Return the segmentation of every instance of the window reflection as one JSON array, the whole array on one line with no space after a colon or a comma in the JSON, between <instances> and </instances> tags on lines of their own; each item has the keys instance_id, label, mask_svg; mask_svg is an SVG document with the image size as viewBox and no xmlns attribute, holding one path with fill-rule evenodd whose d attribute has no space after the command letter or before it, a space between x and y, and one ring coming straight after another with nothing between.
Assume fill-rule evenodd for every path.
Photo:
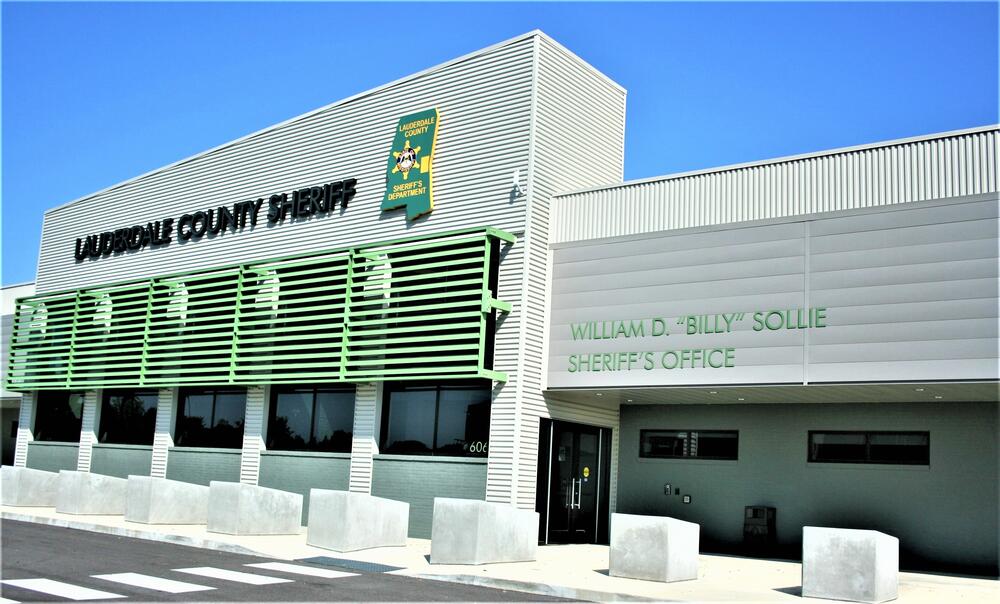
<instances>
[{"instance_id":1,"label":"window reflection","mask_svg":"<svg viewBox=\"0 0 1000 604\"><path fill-rule=\"evenodd\" d=\"M488 456L488 447L491 401L491 391L487 385L474 384L450 386L388 386L384 402L381 452L397 454L464 456Z\"/></svg>"},{"instance_id":2,"label":"window reflection","mask_svg":"<svg viewBox=\"0 0 1000 604\"><path fill-rule=\"evenodd\" d=\"M84 399L84 394L64 391L40 391L37 395L36 415L34 429L34 439L41 441L70 442L79 442L82 425L82 415Z\"/></svg>"},{"instance_id":3,"label":"window reflection","mask_svg":"<svg viewBox=\"0 0 1000 604\"><path fill-rule=\"evenodd\" d=\"M304 387L274 387L267 436L267 448L273 450L302 450L336 452L351 452L355 393L353 389L339 389Z\"/></svg>"},{"instance_id":4,"label":"window reflection","mask_svg":"<svg viewBox=\"0 0 1000 604\"><path fill-rule=\"evenodd\" d=\"M153 442L158 395L156 391L105 391L103 398L98 439L102 443L149 445Z\"/></svg>"},{"instance_id":5,"label":"window reflection","mask_svg":"<svg viewBox=\"0 0 1000 604\"><path fill-rule=\"evenodd\" d=\"M242 389L186 389L181 391L179 403L175 440L176 446L226 448L241 448L242 442L246 400L246 391Z\"/></svg>"}]
</instances>

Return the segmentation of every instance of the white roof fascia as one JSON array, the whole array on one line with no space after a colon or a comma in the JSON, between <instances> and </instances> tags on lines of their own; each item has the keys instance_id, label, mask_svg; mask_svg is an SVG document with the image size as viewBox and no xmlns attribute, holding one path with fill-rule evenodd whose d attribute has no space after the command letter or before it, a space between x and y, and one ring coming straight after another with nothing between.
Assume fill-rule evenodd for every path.
<instances>
[{"instance_id":1,"label":"white roof fascia","mask_svg":"<svg viewBox=\"0 0 1000 604\"><path fill-rule=\"evenodd\" d=\"M897 146L925 141L1000 130L1000 124L989 125L904 138L788 156L683 172L626 181L621 183L605 185L555 194L553 198L567 197L592 192L615 189L694 176L732 171L754 167L799 161L807 159L844 154L878 148Z\"/></svg>"}]
</instances>

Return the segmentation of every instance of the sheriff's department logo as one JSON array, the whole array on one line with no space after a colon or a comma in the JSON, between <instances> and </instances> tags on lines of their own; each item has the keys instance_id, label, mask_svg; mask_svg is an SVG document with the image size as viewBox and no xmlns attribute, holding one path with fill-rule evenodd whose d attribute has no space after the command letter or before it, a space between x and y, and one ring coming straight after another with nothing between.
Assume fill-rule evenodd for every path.
<instances>
[{"instance_id":1,"label":"sheriff's department logo","mask_svg":"<svg viewBox=\"0 0 1000 604\"><path fill-rule=\"evenodd\" d=\"M408 139L404 144L402 151L398 152L394 151L393 154L396 160L396 165L393 169L393 173L401 172L403 180L407 180L408 176L409 170L414 168L419 169L420 163L417 157L421 150L421 147L412 148Z\"/></svg>"},{"instance_id":2,"label":"sheriff's department logo","mask_svg":"<svg viewBox=\"0 0 1000 604\"><path fill-rule=\"evenodd\" d=\"M412 220L433 210L433 175L432 168L438 121L438 112L435 108L404 116L399 120L387 166L385 195L381 207L382 211L406 207L407 218Z\"/></svg>"}]
</instances>

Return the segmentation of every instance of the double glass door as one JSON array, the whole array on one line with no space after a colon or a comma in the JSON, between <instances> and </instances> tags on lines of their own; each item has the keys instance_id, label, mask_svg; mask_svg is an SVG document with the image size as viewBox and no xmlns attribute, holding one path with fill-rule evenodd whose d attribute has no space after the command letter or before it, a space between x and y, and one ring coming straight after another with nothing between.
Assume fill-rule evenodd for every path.
<instances>
[{"instance_id":1,"label":"double glass door","mask_svg":"<svg viewBox=\"0 0 1000 604\"><path fill-rule=\"evenodd\" d=\"M540 540L544 543L601 543L607 540L610 443L610 430L574 423L543 420L540 437L538 510L540 514Z\"/></svg>"}]
</instances>

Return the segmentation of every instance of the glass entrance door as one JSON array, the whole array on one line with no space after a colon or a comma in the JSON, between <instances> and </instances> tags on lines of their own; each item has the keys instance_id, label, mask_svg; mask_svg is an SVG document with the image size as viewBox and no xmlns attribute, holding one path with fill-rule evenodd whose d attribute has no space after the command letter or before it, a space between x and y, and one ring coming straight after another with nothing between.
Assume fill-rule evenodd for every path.
<instances>
[{"instance_id":1,"label":"glass entrance door","mask_svg":"<svg viewBox=\"0 0 1000 604\"><path fill-rule=\"evenodd\" d=\"M544 527L543 543L598 543L606 540L607 526L608 462L610 458L610 430L595 427L558 421L546 422L549 434L540 439L543 447L540 462L548 461L546 493L539 493L539 510ZM548 440L548 450L543 450Z\"/></svg>"}]
</instances>

